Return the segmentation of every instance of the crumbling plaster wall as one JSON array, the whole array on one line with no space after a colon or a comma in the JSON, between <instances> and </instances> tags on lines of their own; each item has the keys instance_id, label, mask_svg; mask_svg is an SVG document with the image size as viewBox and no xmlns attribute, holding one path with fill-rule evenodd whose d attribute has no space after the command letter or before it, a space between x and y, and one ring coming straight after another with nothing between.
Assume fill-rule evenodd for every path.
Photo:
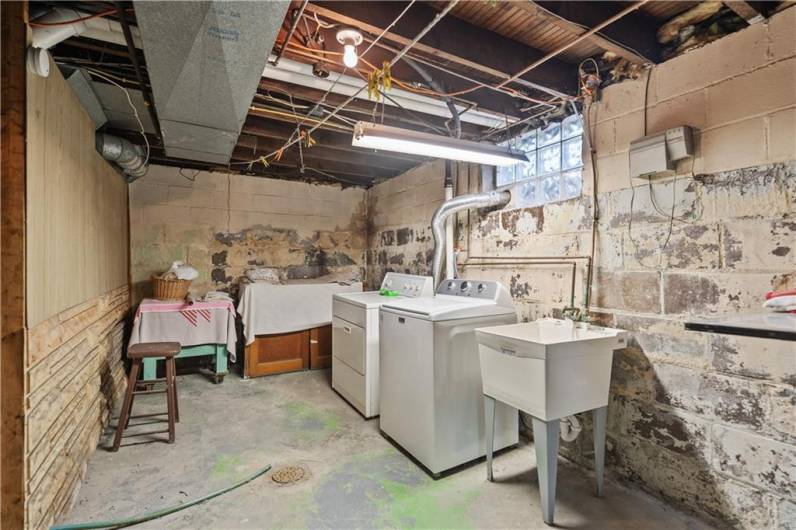
<instances>
[{"instance_id":1,"label":"crumbling plaster wall","mask_svg":"<svg viewBox=\"0 0 796 530\"><path fill-rule=\"evenodd\" d=\"M167 270L173 260L185 260L199 270L199 278L193 282L192 289L200 295L209 290L235 290L244 271L254 265L276 267L289 279L327 276L340 279L363 278L365 265L366 225L364 190L256 177L152 166L148 174L130 185L131 271L135 302L151 293L150 276Z\"/></svg>"},{"instance_id":2,"label":"crumbling plaster wall","mask_svg":"<svg viewBox=\"0 0 796 530\"><path fill-rule=\"evenodd\" d=\"M791 343L684 331L683 322L691 315L710 316L758 311L765 291L796 285L796 10L792 7L763 22L653 68L646 98L647 129L650 133L681 124L697 127L697 157L678 168L679 177L656 180L651 192L663 214L673 209L676 217L668 243L669 218L656 212L646 182L628 183L628 142L644 134L645 79L610 86L590 110L597 171L596 263L592 311L599 322L632 331L631 346L615 353L609 411L609 470L676 505L741 528L796 528L796 413L796 347ZM533 208L509 208L489 214L458 215L458 247L473 256L586 255L590 253L593 199L590 168L586 165L582 198ZM387 269L427 274L432 244L427 224L442 195L443 165L437 161L370 189L369 280L375 286ZM535 264L473 267L462 254L458 263L464 276L499 280L509 286L522 319L555 314L569 301L570 267ZM563 444L562 452L587 468L592 466L590 418L580 415L586 427L578 441ZM477 168L459 169L458 193L478 189ZM584 266L577 266L576 305L584 304Z\"/></svg>"}]
</instances>

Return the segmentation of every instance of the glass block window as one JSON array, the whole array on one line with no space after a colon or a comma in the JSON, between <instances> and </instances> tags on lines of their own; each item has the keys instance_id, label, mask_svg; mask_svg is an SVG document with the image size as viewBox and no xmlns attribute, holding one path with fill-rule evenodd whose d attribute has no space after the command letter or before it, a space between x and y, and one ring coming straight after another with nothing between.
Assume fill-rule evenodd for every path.
<instances>
[{"instance_id":1,"label":"glass block window","mask_svg":"<svg viewBox=\"0 0 796 530\"><path fill-rule=\"evenodd\" d=\"M519 203L524 206L536 205L578 197L581 193L583 162L582 158L583 140L582 122L579 115L574 114L557 123L552 123L529 132L510 142L513 150L525 152L529 161L509 167L496 167L495 186L499 187L519 183Z\"/></svg>"}]
</instances>

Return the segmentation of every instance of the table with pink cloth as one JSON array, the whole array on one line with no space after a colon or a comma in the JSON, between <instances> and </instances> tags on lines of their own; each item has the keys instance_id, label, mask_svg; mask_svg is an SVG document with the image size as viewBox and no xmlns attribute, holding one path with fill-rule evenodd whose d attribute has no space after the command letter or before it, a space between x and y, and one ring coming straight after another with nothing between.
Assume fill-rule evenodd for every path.
<instances>
[{"instance_id":1,"label":"table with pink cloth","mask_svg":"<svg viewBox=\"0 0 796 530\"><path fill-rule=\"evenodd\" d=\"M177 358L205 355L216 355L216 374L222 376L226 373L226 356L234 363L236 356L236 333L235 322L236 312L232 302L223 300L189 303L182 301L163 301L152 299L143 299L136 312L129 346L140 343L151 342L179 342L183 349ZM155 365L153 361L144 365L144 379L154 379Z\"/></svg>"}]
</instances>

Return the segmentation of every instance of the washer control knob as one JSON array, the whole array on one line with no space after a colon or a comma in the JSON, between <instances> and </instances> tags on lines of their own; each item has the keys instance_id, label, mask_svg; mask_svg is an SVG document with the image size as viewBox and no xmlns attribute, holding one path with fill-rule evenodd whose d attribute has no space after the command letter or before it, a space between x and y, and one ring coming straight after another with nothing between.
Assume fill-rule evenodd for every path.
<instances>
[{"instance_id":1,"label":"washer control knob","mask_svg":"<svg viewBox=\"0 0 796 530\"><path fill-rule=\"evenodd\" d=\"M448 282L447 288L450 290L452 290L453 289L455 284L451 281L452 282Z\"/></svg>"},{"instance_id":2,"label":"washer control knob","mask_svg":"<svg viewBox=\"0 0 796 530\"><path fill-rule=\"evenodd\" d=\"M477 292L479 293L483 293L486 289L486 285L482 283L479 283L477 287Z\"/></svg>"},{"instance_id":3,"label":"washer control knob","mask_svg":"<svg viewBox=\"0 0 796 530\"><path fill-rule=\"evenodd\" d=\"M465 292L469 290L470 286L470 282L466 281L463 281L460 286L460 290L463 292Z\"/></svg>"}]
</instances>

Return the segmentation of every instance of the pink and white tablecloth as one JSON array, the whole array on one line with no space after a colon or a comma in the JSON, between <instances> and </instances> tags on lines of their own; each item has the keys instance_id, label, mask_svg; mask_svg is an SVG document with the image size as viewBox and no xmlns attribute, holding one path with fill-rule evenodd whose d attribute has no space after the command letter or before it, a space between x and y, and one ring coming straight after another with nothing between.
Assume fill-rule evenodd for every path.
<instances>
[{"instance_id":1,"label":"pink and white tablecloth","mask_svg":"<svg viewBox=\"0 0 796 530\"><path fill-rule=\"evenodd\" d=\"M233 303L229 301L196 302L192 304L151 299L144 299L140 304L136 313L129 345L145 342L178 342L183 346L194 346L204 344L226 344L229 359L234 362L236 349L235 310Z\"/></svg>"}]
</instances>

